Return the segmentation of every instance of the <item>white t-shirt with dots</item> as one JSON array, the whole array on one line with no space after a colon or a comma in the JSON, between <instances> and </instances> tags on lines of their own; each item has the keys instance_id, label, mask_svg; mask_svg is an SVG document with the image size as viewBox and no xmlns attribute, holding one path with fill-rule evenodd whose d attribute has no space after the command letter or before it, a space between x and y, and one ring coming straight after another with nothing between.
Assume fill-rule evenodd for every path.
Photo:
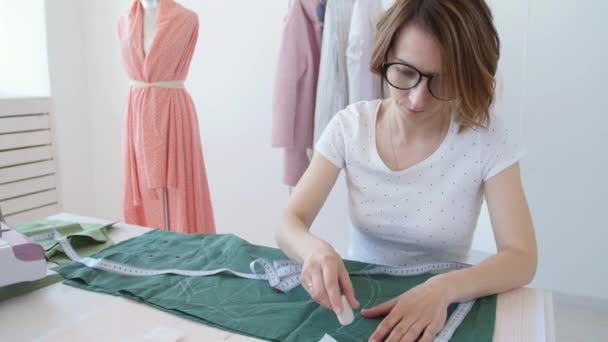
<instances>
[{"instance_id":1,"label":"white t-shirt with dots","mask_svg":"<svg viewBox=\"0 0 608 342\"><path fill-rule=\"evenodd\" d=\"M513 135L498 117L492 116L488 128L468 129L458 134L459 125L453 116L447 135L436 151L424 160L404 170L393 171L384 164L376 149L376 119L381 100L357 102L337 113L330 122L317 143L316 150L332 163L345 171L349 200L349 208L352 225L351 242L349 250L350 258L360 261L379 264L392 265L432 261L464 261L470 249L483 198L483 182L520 160L525 154L525 149L516 142Z\"/></svg>"}]
</instances>

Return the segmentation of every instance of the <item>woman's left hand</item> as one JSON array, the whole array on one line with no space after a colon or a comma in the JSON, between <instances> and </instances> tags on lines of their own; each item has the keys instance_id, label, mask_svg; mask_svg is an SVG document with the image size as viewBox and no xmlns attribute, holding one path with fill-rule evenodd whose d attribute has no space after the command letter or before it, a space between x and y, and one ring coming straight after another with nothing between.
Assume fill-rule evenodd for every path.
<instances>
[{"instance_id":1,"label":"woman's left hand","mask_svg":"<svg viewBox=\"0 0 608 342\"><path fill-rule=\"evenodd\" d=\"M445 324L449 302L446 286L436 276L398 296L373 308L361 310L361 314L365 317L370 318L387 315L379 325L368 341L376 342L385 341L389 342L398 341L417 341L430 342L441 330Z\"/></svg>"}]
</instances>

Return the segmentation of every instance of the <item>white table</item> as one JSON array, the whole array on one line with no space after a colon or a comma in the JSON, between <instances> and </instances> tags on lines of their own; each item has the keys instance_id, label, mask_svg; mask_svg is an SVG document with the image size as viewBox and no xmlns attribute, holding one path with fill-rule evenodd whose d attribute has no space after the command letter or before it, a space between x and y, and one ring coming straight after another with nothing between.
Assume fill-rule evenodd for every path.
<instances>
[{"instance_id":1,"label":"white table","mask_svg":"<svg viewBox=\"0 0 608 342\"><path fill-rule=\"evenodd\" d=\"M13 298L0 303L0 341L40 340L39 341L174 341L180 336L180 341L260 341L256 339L224 331L176 316L140 303L119 297L87 291L58 283L21 296ZM554 332L552 295L549 291L529 288L520 288L498 296L496 324L494 341L501 342L555 341ZM112 239L116 242L125 240L151 230L147 228L119 223L115 225L111 232ZM95 222L110 222L102 220L63 213L54 217L59 219ZM161 333L169 333L164 338Z\"/></svg>"}]
</instances>

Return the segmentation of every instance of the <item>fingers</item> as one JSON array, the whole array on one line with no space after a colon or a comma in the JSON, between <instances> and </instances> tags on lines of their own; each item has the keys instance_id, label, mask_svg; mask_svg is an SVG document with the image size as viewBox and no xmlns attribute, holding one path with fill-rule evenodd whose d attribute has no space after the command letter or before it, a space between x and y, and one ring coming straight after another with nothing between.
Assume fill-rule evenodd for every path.
<instances>
[{"instance_id":1,"label":"fingers","mask_svg":"<svg viewBox=\"0 0 608 342\"><path fill-rule=\"evenodd\" d=\"M324 307L331 310L332 308L331 304L329 300L328 295L326 291L323 277L323 273L321 268L317 268L311 272L311 277L312 289L309 288L308 291L310 294L312 299Z\"/></svg>"},{"instance_id":2,"label":"fingers","mask_svg":"<svg viewBox=\"0 0 608 342\"><path fill-rule=\"evenodd\" d=\"M342 294L346 297L352 309L359 309L360 304L356 298L353 286L349 275L345 267L341 270L339 278L340 284L342 290Z\"/></svg>"},{"instance_id":3,"label":"fingers","mask_svg":"<svg viewBox=\"0 0 608 342\"><path fill-rule=\"evenodd\" d=\"M381 341L388 334L385 342L401 341L410 342L408 341L428 342L432 342L434 338L441 330L441 326L434 322L428 325L428 326L421 321L412 322L411 320L405 319L398 320L393 318L389 315L378 327L374 333L370 338L370 341Z\"/></svg>"},{"instance_id":4,"label":"fingers","mask_svg":"<svg viewBox=\"0 0 608 342\"><path fill-rule=\"evenodd\" d=\"M341 314L344 310L341 295L345 296L351 308L357 308L360 306L354 295L354 290L350 278L342 260L336 253L330 253L329 254L317 255L305 262L304 268L301 279L302 285L310 294L312 299L323 306L333 311L337 314Z\"/></svg>"},{"instance_id":5,"label":"fingers","mask_svg":"<svg viewBox=\"0 0 608 342\"><path fill-rule=\"evenodd\" d=\"M418 339L422 333L425 327L425 324L420 322L415 322L417 323L412 324L406 332L404 336L403 334L400 340L401 341L418 341Z\"/></svg>"},{"instance_id":6,"label":"fingers","mask_svg":"<svg viewBox=\"0 0 608 342\"><path fill-rule=\"evenodd\" d=\"M362 315L367 318L372 318L384 315L387 315L392 309L395 305L397 301L397 297L374 307L367 309L363 309L361 312Z\"/></svg>"},{"instance_id":7,"label":"fingers","mask_svg":"<svg viewBox=\"0 0 608 342\"><path fill-rule=\"evenodd\" d=\"M404 338L405 337L409 330L411 323L412 322L407 322L402 320L394 327L385 341L388 342L410 341Z\"/></svg>"},{"instance_id":8,"label":"fingers","mask_svg":"<svg viewBox=\"0 0 608 342\"><path fill-rule=\"evenodd\" d=\"M326 291L331 307L337 314L341 314L343 309L342 304L338 270L335 263L330 262L323 266L322 272Z\"/></svg>"},{"instance_id":9,"label":"fingers","mask_svg":"<svg viewBox=\"0 0 608 342\"><path fill-rule=\"evenodd\" d=\"M435 336L439 333L441 329L439 325L431 323L427 328L426 328L423 335L419 341L420 342L432 342Z\"/></svg>"},{"instance_id":10,"label":"fingers","mask_svg":"<svg viewBox=\"0 0 608 342\"><path fill-rule=\"evenodd\" d=\"M398 328L396 327L402 318L395 314L389 314L378 326L374 332L370 337L369 341L374 342L379 342L384 340L385 336L389 335L393 329L403 329L403 328L400 324ZM395 332L394 335L395 336L400 332ZM403 331L404 335L407 329ZM400 341L398 339L394 341ZM399 338L402 336L400 334Z\"/></svg>"}]
</instances>

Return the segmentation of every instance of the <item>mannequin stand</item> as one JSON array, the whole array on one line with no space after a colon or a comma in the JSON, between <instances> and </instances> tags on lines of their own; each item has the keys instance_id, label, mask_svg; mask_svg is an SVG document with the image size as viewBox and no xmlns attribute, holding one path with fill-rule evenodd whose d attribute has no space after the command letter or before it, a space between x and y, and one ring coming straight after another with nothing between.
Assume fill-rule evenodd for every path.
<instances>
[{"instance_id":1,"label":"mannequin stand","mask_svg":"<svg viewBox=\"0 0 608 342\"><path fill-rule=\"evenodd\" d=\"M165 225L164 228L166 231L170 231L169 220L169 214L168 199L168 195L167 188L163 188L163 195L164 215L164 221Z\"/></svg>"}]
</instances>

